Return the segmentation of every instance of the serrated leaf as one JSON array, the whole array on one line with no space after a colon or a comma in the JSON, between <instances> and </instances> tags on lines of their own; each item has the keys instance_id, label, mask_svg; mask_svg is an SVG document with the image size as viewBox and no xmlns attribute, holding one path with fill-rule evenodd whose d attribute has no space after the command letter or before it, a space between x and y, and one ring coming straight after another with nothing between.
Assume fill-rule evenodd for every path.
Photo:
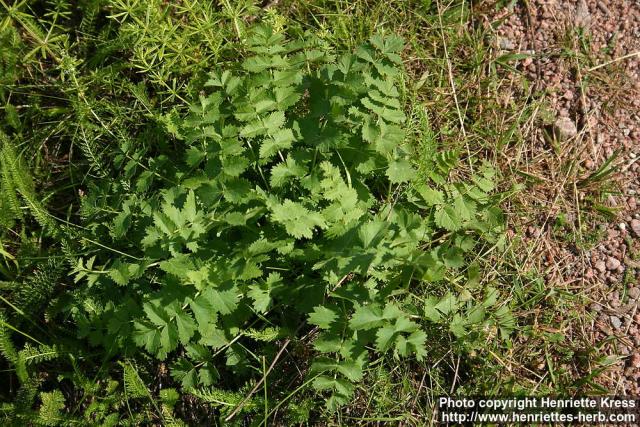
<instances>
[{"instance_id":1,"label":"serrated leaf","mask_svg":"<svg viewBox=\"0 0 640 427\"><path fill-rule=\"evenodd\" d=\"M410 334L406 339L407 343L412 347L415 354L417 360L419 361L423 360L427 356L427 352L425 344L427 338L426 333L422 330L417 330Z\"/></svg>"},{"instance_id":2,"label":"serrated leaf","mask_svg":"<svg viewBox=\"0 0 640 427\"><path fill-rule=\"evenodd\" d=\"M155 226L156 225L157 229L166 235L171 236L176 229L176 225L169 218L165 213L156 211L153 215L154 221ZM177 216L180 216L179 211Z\"/></svg>"},{"instance_id":3,"label":"serrated leaf","mask_svg":"<svg viewBox=\"0 0 640 427\"><path fill-rule=\"evenodd\" d=\"M242 63L242 67L246 70L253 73L258 73L264 71L272 66L272 61L268 57L264 56L255 56L248 58Z\"/></svg>"},{"instance_id":4,"label":"serrated leaf","mask_svg":"<svg viewBox=\"0 0 640 427\"><path fill-rule=\"evenodd\" d=\"M319 336L314 342L314 348L318 351L322 353L338 353L342 349L343 345L343 340L333 334L327 333Z\"/></svg>"},{"instance_id":5,"label":"serrated leaf","mask_svg":"<svg viewBox=\"0 0 640 427\"><path fill-rule=\"evenodd\" d=\"M480 323L484 320L486 311L483 305L479 304L472 307L467 313L467 322L470 324L476 324Z\"/></svg>"},{"instance_id":6,"label":"serrated leaf","mask_svg":"<svg viewBox=\"0 0 640 427\"><path fill-rule=\"evenodd\" d=\"M435 307L438 311L444 315L447 315L456 311L458 306L458 301L455 295L451 293L447 293L438 303Z\"/></svg>"},{"instance_id":7,"label":"serrated leaf","mask_svg":"<svg viewBox=\"0 0 640 427\"><path fill-rule=\"evenodd\" d=\"M381 309L375 305L367 305L363 306L357 306L349 322L349 326L354 330L365 330L372 329L379 326L383 323L383 314Z\"/></svg>"},{"instance_id":8,"label":"serrated leaf","mask_svg":"<svg viewBox=\"0 0 640 427\"><path fill-rule=\"evenodd\" d=\"M300 204L287 199L282 204L272 203L270 207L272 212L272 219L284 225L288 234L298 239L303 238L312 238L314 227L326 228L326 223L322 216L316 212L312 212Z\"/></svg>"},{"instance_id":9,"label":"serrated leaf","mask_svg":"<svg viewBox=\"0 0 640 427\"><path fill-rule=\"evenodd\" d=\"M113 267L110 269L108 274L110 278L120 286L124 286L128 284L130 277L129 268L127 263L123 263L119 260L116 260Z\"/></svg>"},{"instance_id":10,"label":"serrated leaf","mask_svg":"<svg viewBox=\"0 0 640 427\"><path fill-rule=\"evenodd\" d=\"M271 297L269 289L266 285L262 285L254 284L255 285L250 285L247 294L253 301L253 308L257 311L261 313L266 313L267 310L271 303Z\"/></svg>"},{"instance_id":11,"label":"serrated leaf","mask_svg":"<svg viewBox=\"0 0 640 427\"><path fill-rule=\"evenodd\" d=\"M383 221L369 221L359 227L358 232L358 237L359 237L363 247L366 249L372 247L376 247L379 242L379 239L383 238L386 230L388 226L388 223Z\"/></svg>"},{"instance_id":12,"label":"serrated leaf","mask_svg":"<svg viewBox=\"0 0 640 427\"><path fill-rule=\"evenodd\" d=\"M181 382L182 386L188 389L193 388L197 385L196 371L195 367L191 362L184 358L180 358L178 361L171 366L171 376L176 380Z\"/></svg>"},{"instance_id":13,"label":"serrated leaf","mask_svg":"<svg viewBox=\"0 0 640 427\"><path fill-rule=\"evenodd\" d=\"M211 362L207 362L199 369L198 374L199 383L206 387L211 385L218 381L220 377L219 373L215 366Z\"/></svg>"},{"instance_id":14,"label":"serrated leaf","mask_svg":"<svg viewBox=\"0 0 640 427\"><path fill-rule=\"evenodd\" d=\"M458 195L454 200L454 208L458 217L463 220L468 221L475 215L476 209L475 203L470 199L466 198L462 195Z\"/></svg>"},{"instance_id":15,"label":"serrated leaf","mask_svg":"<svg viewBox=\"0 0 640 427\"><path fill-rule=\"evenodd\" d=\"M342 361L337 365L336 370L348 379L355 382L362 380L363 374L362 366L355 360L351 361Z\"/></svg>"},{"instance_id":16,"label":"serrated leaf","mask_svg":"<svg viewBox=\"0 0 640 427\"><path fill-rule=\"evenodd\" d=\"M284 112L280 111L277 111L272 113L264 119L264 126L266 129L268 134L274 136L277 130L281 128L284 124L286 120Z\"/></svg>"},{"instance_id":17,"label":"serrated leaf","mask_svg":"<svg viewBox=\"0 0 640 427\"><path fill-rule=\"evenodd\" d=\"M290 178L295 177L300 178L304 176L306 172L306 168L304 166L300 165L290 156L288 156L285 162L282 162L274 166L271 170L271 175L270 182L273 187L282 187Z\"/></svg>"},{"instance_id":18,"label":"serrated leaf","mask_svg":"<svg viewBox=\"0 0 640 427\"><path fill-rule=\"evenodd\" d=\"M437 310L436 306L438 302L437 297L429 296L425 301L424 309L425 317L430 320L434 322L438 322L441 318L441 313Z\"/></svg>"},{"instance_id":19,"label":"serrated leaf","mask_svg":"<svg viewBox=\"0 0 640 427\"><path fill-rule=\"evenodd\" d=\"M193 168L197 166L206 157L206 153L201 150L197 148L192 146L187 149L185 153L185 162L189 167Z\"/></svg>"},{"instance_id":20,"label":"serrated leaf","mask_svg":"<svg viewBox=\"0 0 640 427\"><path fill-rule=\"evenodd\" d=\"M300 94L295 86L285 86L281 87L277 87L274 91L275 96L278 109L284 110L296 104L300 98ZM296 78L298 74L294 74L294 78Z\"/></svg>"},{"instance_id":21,"label":"serrated leaf","mask_svg":"<svg viewBox=\"0 0 640 427\"><path fill-rule=\"evenodd\" d=\"M202 326L199 330L201 337L199 343L209 346L215 349L221 348L230 343L226 337L223 331L215 325L216 324L211 323L202 328Z\"/></svg>"},{"instance_id":22,"label":"serrated leaf","mask_svg":"<svg viewBox=\"0 0 640 427\"><path fill-rule=\"evenodd\" d=\"M142 322L136 322L136 333L133 340L139 345L144 346L147 351L154 353L160 359L165 359L168 353L176 348L178 343L178 332L177 328L170 320L168 315L164 309L152 303L146 303L143 307L148 319L152 322L155 327L151 327Z\"/></svg>"},{"instance_id":23,"label":"serrated leaf","mask_svg":"<svg viewBox=\"0 0 640 427\"><path fill-rule=\"evenodd\" d=\"M240 136L246 138L250 138L265 134L267 130L263 123L260 119L256 119L249 123L242 128L240 132Z\"/></svg>"},{"instance_id":24,"label":"serrated leaf","mask_svg":"<svg viewBox=\"0 0 640 427\"><path fill-rule=\"evenodd\" d=\"M390 325L385 326L380 328L376 331L376 348L382 352L386 352L390 346L395 335L396 331L394 327Z\"/></svg>"},{"instance_id":25,"label":"serrated leaf","mask_svg":"<svg viewBox=\"0 0 640 427\"><path fill-rule=\"evenodd\" d=\"M313 373L336 372L341 374L348 379L352 381L359 381L363 378L362 361L358 359L352 360L335 361L325 357L318 357L313 363L311 367L311 372Z\"/></svg>"},{"instance_id":26,"label":"serrated leaf","mask_svg":"<svg viewBox=\"0 0 640 427\"><path fill-rule=\"evenodd\" d=\"M440 190L434 189L430 187L425 184L421 184L415 187L415 188L418 193L425 202L426 203L431 206L438 205L444 203L444 194Z\"/></svg>"},{"instance_id":27,"label":"serrated leaf","mask_svg":"<svg viewBox=\"0 0 640 427\"><path fill-rule=\"evenodd\" d=\"M399 183L408 182L414 179L417 174L415 170L407 160L401 159L400 160L396 160L390 163L387 169L386 174L388 176L391 183Z\"/></svg>"},{"instance_id":28,"label":"serrated leaf","mask_svg":"<svg viewBox=\"0 0 640 427\"><path fill-rule=\"evenodd\" d=\"M449 330L458 338L461 338L465 336L467 332L466 331L464 319L458 314L455 314L449 326Z\"/></svg>"},{"instance_id":29,"label":"serrated leaf","mask_svg":"<svg viewBox=\"0 0 640 427\"><path fill-rule=\"evenodd\" d=\"M464 264L463 252L459 248L453 247L449 247L443 256L443 260L445 265L449 268L461 268Z\"/></svg>"},{"instance_id":30,"label":"serrated leaf","mask_svg":"<svg viewBox=\"0 0 640 427\"><path fill-rule=\"evenodd\" d=\"M247 168L249 164L249 159L242 157L238 155L231 155L233 156L225 157L222 161L222 169L225 175L233 177L237 177L241 175Z\"/></svg>"},{"instance_id":31,"label":"serrated leaf","mask_svg":"<svg viewBox=\"0 0 640 427\"><path fill-rule=\"evenodd\" d=\"M190 314L186 312L177 313L175 319L178 331L178 338L182 344L187 344L197 329L196 323L190 315Z\"/></svg>"},{"instance_id":32,"label":"serrated leaf","mask_svg":"<svg viewBox=\"0 0 640 427\"><path fill-rule=\"evenodd\" d=\"M113 221L113 226L112 230L113 230L114 237L119 238L124 236L129 228L131 224L131 213L128 211L124 211L117 214Z\"/></svg>"},{"instance_id":33,"label":"serrated leaf","mask_svg":"<svg viewBox=\"0 0 640 427\"><path fill-rule=\"evenodd\" d=\"M141 241L142 246L145 248L149 248L156 244L162 237L161 231L154 227L147 227L145 230L145 237Z\"/></svg>"},{"instance_id":34,"label":"serrated leaf","mask_svg":"<svg viewBox=\"0 0 640 427\"><path fill-rule=\"evenodd\" d=\"M214 297L212 294L212 289L208 289L189 302L189 306L194 314L196 320L201 327L210 323L215 323L217 318L217 311L212 302Z\"/></svg>"},{"instance_id":35,"label":"serrated leaf","mask_svg":"<svg viewBox=\"0 0 640 427\"><path fill-rule=\"evenodd\" d=\"M435 219L436 225L449 231L458 231L461 227L461 223L460 219L457 215L455 210L450 206L441 206L436 210L434 218Z\"/></svg>"},{"instance_id":36,"label":"serrated leaf","mask_svg":"<svg viewBox=\"0 0 640 427\"><path fill-rule=\"evenodd\" d=\"M309 314L308 322L314 325L318 326L322 329L329 329L333 323L339 317L337 310L333 308L322 306L315 307L313 312Z\"/></svg>"},{"instance_id":37,"label":"serrated leaf","mask_svg":"<svg viewBox=\"0 0 640 427\"><path fill-rule=\"evenodd\" d=\"M485 298L483 302L483 306L488 308L496 304L497 301L499 296L499 292L494 288L492 287L488 287L487 289Z\"/></svg>"},{"instance_id":38,"label":"serrated leaf","mask_svg":"<svg viewBox=\"0 0 640 427\"><path fill-rule=\"evenodd\" d=\"M406 118L404 114L401 110L395 108L391 108L377 103L370 98L363 98L361 101L364 106L379 116L383 119L389 122L399 124L405 121Z\"/></svg>"},{"instance_id":39,"label":"serrated leaf","mask_svg":"<svg viewBox=\"0 0 640 427\"><path fill-rule=\"evenodd\" d=\"M232 289L228 290L220 291L216 289L212 289L211 292L212 298L211 302L214 308L220 313L224 315L232 313L236 308L238 304L239 300L239 296L236 290Z\"/></svg>"},{"instance_id":40,"label":"serrated leaf","mask_svg":"<svg viewBox=\"0 0 640 427\"><path fill-rule=\"evenodd\" d=\"M159 264L160 269L177 277L182 278L187 276L188 271L193 270L194 266L189 255L181 254L170 259L162 261Z\"/></svg>"},{"instance_id":41,"label":"serrated leaf","mask_svg":"<svg viewBox=\"0 0 640 427\"><path fill-rule=\"evenodd\" d=\"M206 265L197 270L191 270L186 273L187 283L193 284L198 290L202 291L206 287L209 282L209 267Z\"/></svg>"},{"instance_id":42,"label":"serrated leaf","mask_svg":"<svg viewBox=\"0 0 640 427\"><path fill-rule=\"evenodd\" d=\"M473 182L484 192L486 193L490 193L494 188L494 184L492 180L485 177L474 175L472 178Z\"/></svg>"},{"instance_id":43,"label":"serrated leaf","mask_svg":"<svg viewBox=\"0 0 640 427\"><path fill-rule=\"evenodd\" d=\"M169 322L169 316L163 308L159 307L155 304L151 303L146 303L142 306L144 311L147 315L147 317L155 326L166 326Z\"/></svg>"},{"instance_id":44,"label":"serrated leaf","mask_svg":"<svg viewBox=\"0 0 640 427\"><path fill-rule=\"evenodd\" d=\"M274 133L271 137L264 139L260 147L259 154L261 159L268 159L272 157L281 150L285 150L291 148L292 144L295 140L295 138L291 129L280 129Z\"/></svg>"},{"instance_id":45,"label":"serrated leaf","mask_svg":"<svg viewBox=\"0 0 640 427\"><path fill-rule=\"evenodd\" d=\"M391 152L402 143L405 137L405 131L399 126L382 122L380 132L379 138L374 141L376 151L385 155Z\"/></svg>"},{"instance_id":46,"label":"serrated leaf","mask_svg":"<svg viewBox=\"0 0 640 427\"><path fill-rule=\"evenodd\" d=\"M383 36L379 34L375 34L370 38L370 42L378 49L385 53L395 53L401 51L404 47L404 39L401 37L393 35Z\"/></svg>"},{"instance_id":47,"label":"serrated leaf","mask_svg":"<svg viewBox=\"0 0 640 427\"><path fill-rule=\"evenodd\" d=\"M157 328L144 323L136 322L135 325L135 332L133 336L134 343L135 342L137 346L144 347L146 351L152 354L166 355L165 351L159 351L161 346L160 337L160 332Z\"/></svg>"}]
</instances>

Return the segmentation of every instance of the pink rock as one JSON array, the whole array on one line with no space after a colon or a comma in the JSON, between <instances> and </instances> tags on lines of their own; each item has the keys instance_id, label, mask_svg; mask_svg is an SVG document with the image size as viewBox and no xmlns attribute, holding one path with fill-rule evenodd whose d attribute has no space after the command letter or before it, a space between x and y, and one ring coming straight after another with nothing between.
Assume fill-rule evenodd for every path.
<instances>
[{"instance_id":1,"label":"pink rock","mask_svg":"<svg viewBox=\"0 0 640 427\"><path fill-rule=\"evenodd\" d=\"M621 265L620 261L616 258L612 257L609 257L606 263L606 268L611 271L617 270Z\"/></svg>"},{"instance_id":2,"label":"pink rock","mask_svg":"<svg viewBox=\"0 0 640 427\"><path fill-rule=\"evenodd\" d=\"M640 354L636 352L636 353L633 354L630 361L631 361L631 366L635 368L640 368Z\"/></svg>"}]
</instances>

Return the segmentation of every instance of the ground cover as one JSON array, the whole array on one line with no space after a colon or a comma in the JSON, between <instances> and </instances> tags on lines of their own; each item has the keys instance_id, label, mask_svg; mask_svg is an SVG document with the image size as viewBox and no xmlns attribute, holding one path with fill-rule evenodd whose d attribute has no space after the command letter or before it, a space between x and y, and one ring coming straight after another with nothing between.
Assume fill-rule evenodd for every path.
<instances>
[{"instance_id":1,"label":"ground cover","mask_svg":"<svg viewBox=\"0 0 640 427\"><path fill-rule=\"evenodd\" d=\"M433 421L436 396L631 393L638 388L638 241L640 226L636 204L639 134L637 129L639 9L633 2L300 1L176 2L123 0L0 2L0 150L1 191L0 338L3 416L17 424L214 425L368 424L382 422L422 426Z\"/></svg>"}]
</instances>

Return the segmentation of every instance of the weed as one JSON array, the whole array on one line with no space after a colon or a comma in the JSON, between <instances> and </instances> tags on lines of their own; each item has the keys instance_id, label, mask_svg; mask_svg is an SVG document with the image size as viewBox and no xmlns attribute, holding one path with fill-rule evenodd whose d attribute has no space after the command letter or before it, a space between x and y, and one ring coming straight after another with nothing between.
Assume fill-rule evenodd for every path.
<instances>
[{"instance_id":1,"label":"weed","mask_svg":"<svg viewBox=\"0 0 640 427\"><path fill-rule=\"evenodd\" d=\"M596 356L571 334L569 319L580 316L581 296L568 287L548 288L543 278L552 272L533 262L543 240L528 244L505 237L504 229L522 225L513 219L547 207L549 194L571 214L576 190L593 192L580 201L577 219L585 225L583 200L597 210L614 161L585 178L562 145L538 152L528 145L543 112L543 100L525 81L506 77L525 57L500 55L491 47L492 28L481 25L484 6L466 2L278 1L259 8L252 1L182 2L119 0L0 2L0 255L0 350L3 356L2 416L19 424L59 424L85 422L109 425L226 425L251 421L257 424L401 422L418 425L433 416L435 396L450 394L497 394L569 391L593 385L586 368ZM584 226L549 211L547 221L578 244L592 241ZM579 353L580 367L570 364Z\"/></svg>"}]
</instances>

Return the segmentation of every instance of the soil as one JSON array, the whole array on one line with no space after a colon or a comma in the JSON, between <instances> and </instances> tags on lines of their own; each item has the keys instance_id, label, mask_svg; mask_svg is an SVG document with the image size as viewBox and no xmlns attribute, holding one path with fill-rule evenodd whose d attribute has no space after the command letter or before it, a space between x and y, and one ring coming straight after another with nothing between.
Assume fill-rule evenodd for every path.
<instances>
[{"instance_id":1,"label":"soil","mask_svg":"<svg viewBox=\"0 0 640 427\"><path fill-rule=\"evenodd\" d=\"M592 301L583 331L592 343L614 357L615 362L597 380L615 394L640 395L640 258L640 44L640 3L636 0L530 0L502 10L495 19L505 20L497 29L496 48L507 53L529 54L516 67L544 96L552 116L550 123L559 147L556 158L577 159L578 176L588 177L614 155L617 172L603 185L611 189L603 198L603 205L613 214L610 222L601 218L591 231L599 235L596 244L589 247L569 243L558 236L553 226L560 212L566 212L567 222L579 223L581 212L574 207L587 204L591 187L559 185L539 196L541 205L548 204L548 215L530 219L527 238L533 240L549 285L569 287L582 293ZM552 171L554 162L546 159L539 166L539 174L551 183L559 179ZM531 136L546 145L541 132Z\"/></svg>"}]
</instances>

